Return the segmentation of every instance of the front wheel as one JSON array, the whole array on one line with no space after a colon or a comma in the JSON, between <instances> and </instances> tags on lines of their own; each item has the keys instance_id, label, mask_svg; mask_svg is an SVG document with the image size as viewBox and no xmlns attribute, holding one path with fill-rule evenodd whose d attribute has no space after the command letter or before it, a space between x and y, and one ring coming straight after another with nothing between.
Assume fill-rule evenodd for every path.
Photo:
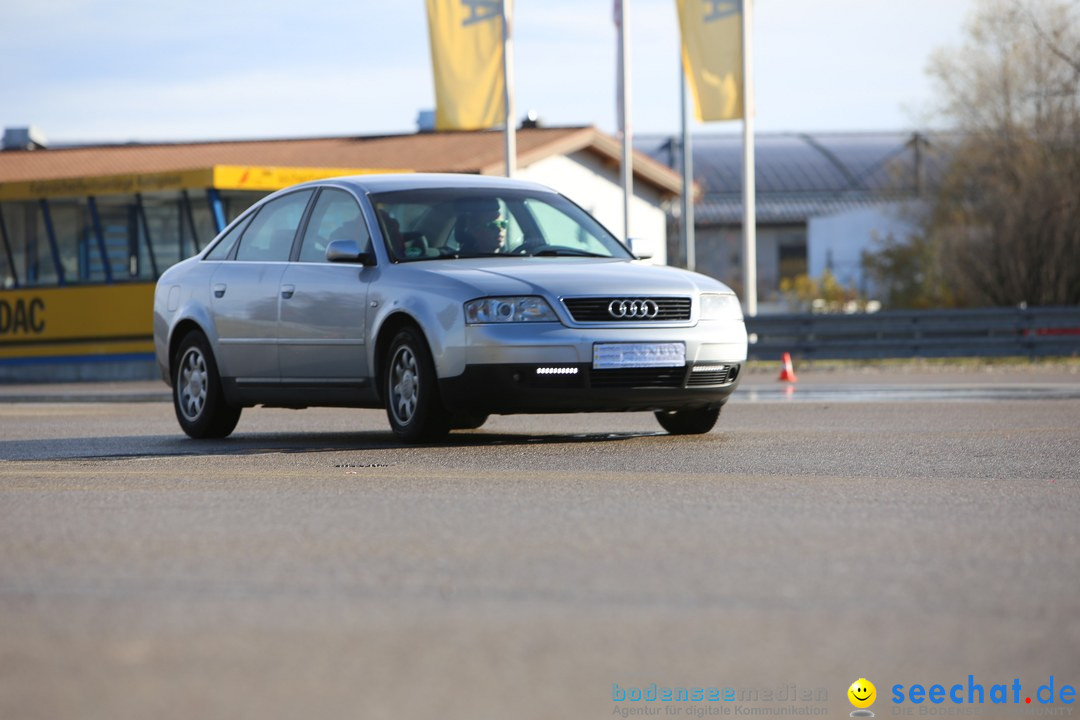
<instances>
[{"instance_id":1,"label":"front wheel","mask_svg":"<svg viewBox=\"0 0 1080 720\"><path fill-rule=\"evenodd\" d=\"M412 327L404 327L396 335L390 345L386 358L383 385L388 419L395 435L404 442L412 443L438 441L446 436L451 426L450 418L443 407L438 392L436 372L427 344L418 329Z\"/></svg>"},{"instance_id":2,"label":"front wheel","mask_svg":"<svg viewBox=\"0 0 1080 720\"><path fill-rule=\"evenodd\" d=\"M242 408L228 404L225 399L217 367L208 342L202 332L194 331L187 334L181 342L173 363L173 397L175 413L181 427L187 435L195 439L223 438L231 434L238 422Z\"/></svg>"},{"instance_id":3,"label":"front wheel","mask_svg":"<svg viewBox=\"0 0 1080 720\"><path fill-rule=\"evenodd\" d=\"M714 426L720 414L720 408L713 409L698 409L667 411L658 411L654 414L661 426L671 434L675 435L694 434L703 434L709 432Z\"/></svg>"}]
</instances>

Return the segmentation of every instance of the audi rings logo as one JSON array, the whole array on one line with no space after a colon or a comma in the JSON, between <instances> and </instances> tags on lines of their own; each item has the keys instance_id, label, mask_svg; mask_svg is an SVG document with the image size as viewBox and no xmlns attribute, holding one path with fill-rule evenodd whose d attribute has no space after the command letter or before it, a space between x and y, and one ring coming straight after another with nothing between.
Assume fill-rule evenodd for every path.
<instances>
[{"instance_id":1,"label":"audi rings logo","mask_svg":"<svg viewBox=\"0 0 1080 720\"><path fill-rule=\"evenodd\" d=\"M609 303L607 310L613 318L620 319L655 319L659 313L659 307L657 303L651 300L614 300Z\"/></svg>"}]
</instances>

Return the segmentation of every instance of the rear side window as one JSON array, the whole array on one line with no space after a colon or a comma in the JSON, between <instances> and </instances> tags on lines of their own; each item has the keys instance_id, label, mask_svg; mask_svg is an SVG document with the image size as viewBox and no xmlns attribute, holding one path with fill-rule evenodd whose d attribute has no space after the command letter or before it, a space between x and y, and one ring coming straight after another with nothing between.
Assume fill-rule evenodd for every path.
<instances>
[{"instance_id":1,"label":"rear side window","mask_svg":"<svg viewBox=\"0 0 1080 720\"><path fill-rule=\"evenodd\" d=\"M305 209L313 191L309 189L287 194L266 204L261 208L242 236L236 257L239 261L288 261L296 232Z\"/></svg>"},{"instance_id":2,"label":"rear side window","mask_svg":"<svg viewBox=\"0 0 1080 720\"><path fill-rule=\"evenodd\" d=\"M250 215L242 221L236 224L207 254L204 258L206 260L225 260L228 256L245 229L250 223L253 216Z\"/></svg>"}]
</instances>

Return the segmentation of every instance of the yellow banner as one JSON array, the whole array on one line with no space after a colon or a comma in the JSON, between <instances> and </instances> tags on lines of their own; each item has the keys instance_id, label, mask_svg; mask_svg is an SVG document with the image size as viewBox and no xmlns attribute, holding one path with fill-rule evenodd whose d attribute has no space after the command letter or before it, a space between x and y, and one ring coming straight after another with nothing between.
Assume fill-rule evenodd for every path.
<instances>
[{"instance_id":1,"label":"yellow banner","mask_svg":"<svg viewBox=\"0 0 1080 720\"><path fill-rule=\"evenodd\" d=\"M491 128L505 124L504 83L503 65L504 57L502 0L426 0L436 99L436 130L474 130Z\"/></svg>"},{"instance_id":2,"label":"yellow banner","mask_svg":"<svg viewBox=\"0 0 1080 720\"><path fill-rule=\"evenodd\" d=\"M699 121L718 121L742 118L744 114L742 64L742 12L743 0L676 0L682 41L683 64L695 105L696 116Z\"/></svg>"},{"instance_id":3,"label":"yellow banner","mask_svg":"<svg viewBox=\"0 0 1080 720\"><path fill-rule=\"evenodd\" d=\"M152 322L154 283L142 283L82 286L55 288L30 288L0 291L0 358L55 357L77 355L103 355L127 353L153 353Z\"/></svg>"}]
</instances>

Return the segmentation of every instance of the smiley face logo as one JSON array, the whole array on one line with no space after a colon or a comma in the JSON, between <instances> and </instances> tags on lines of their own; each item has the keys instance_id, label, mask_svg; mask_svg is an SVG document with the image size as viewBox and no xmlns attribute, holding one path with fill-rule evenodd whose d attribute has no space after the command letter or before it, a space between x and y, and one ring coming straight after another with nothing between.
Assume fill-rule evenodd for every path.
<instances>
[{"instance_id":1,"label":"smiley face logo","mask_svg":"<svg viewBox=\"0 0 1080 720\"><path fill-rule=\"evenodd\" d=\"M871 706L874 702L876 698L876 688L872 683L864 678L860 678L851 685L848 690L848 696L851 703L857 708L863 709Z\"/></svg>"}]
</instances>

